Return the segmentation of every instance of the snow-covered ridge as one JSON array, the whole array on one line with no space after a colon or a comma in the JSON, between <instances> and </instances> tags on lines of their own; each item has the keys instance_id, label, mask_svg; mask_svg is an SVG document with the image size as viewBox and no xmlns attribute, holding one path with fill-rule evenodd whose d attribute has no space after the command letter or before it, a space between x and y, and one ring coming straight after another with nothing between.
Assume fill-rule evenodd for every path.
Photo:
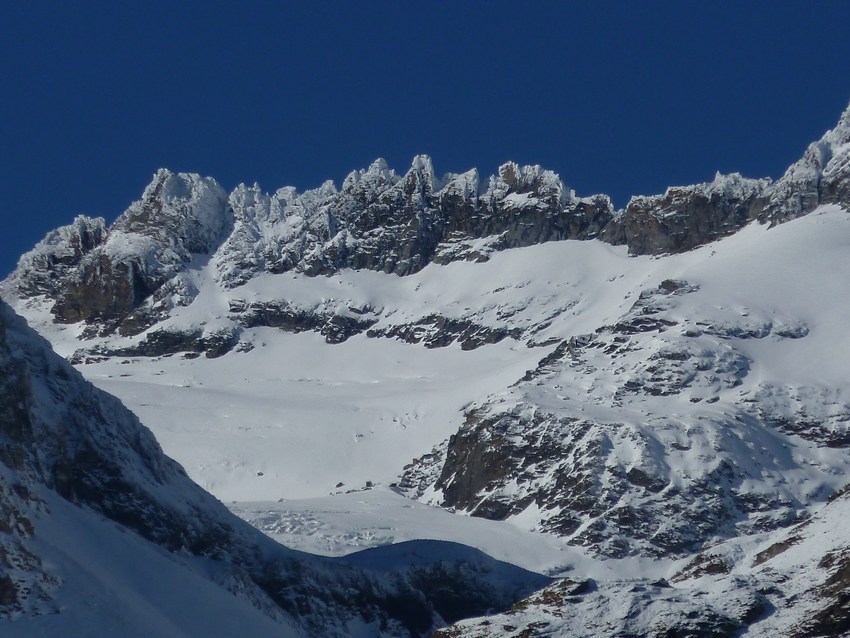
<instances>
[{"instance_id":1,"label":"snow-covered ridge","mask_svg":"<svg viewBox=\"0 0 850 638\"><path fill-rule=\"evenodd\" d=\"M102 221L79 218L73 225L52 234L21 259L20 267L2 284L5 294L25 298L44 293L54 300L52 311L59 321L99 323L96 332L133 334L146 329L174 307L191 302L192 292L185 282L184 270L200 259L213 263L216 281L228 287L239 286L261 273L302 272L308 275L330 274L346 267L404 274L418 271L434 259L441 263L470 258L480 260L493 250L573 237L597 237L611 217L610 201L603 197L578 201L555 174L535 166L503 165L480 194L477 171L437 178L430 158L418 155L407 173L400 177L381 160L348 176L339 191L331 182L300 194L288 186L268 195L257 186L240 185L229 195L211 178L160 170L139 199L106 230ZM470 242L491 237L484 252L470 248Z\"/></svg>"},{"instance_id":2,"label":"snow-covered ridge","mask_svg":"<svg viewBox=\"0 0 850 638\"><path fill-rule=\"evenodd\" d=\"M768 193L767 201L759 218L775 223L796 217L806 213L819 204L834 203L846 203L850 197L850 105L842 115L836 127L826 132L821 139L809 146L800 160L790 166L783 176Z\"/></svg>"},{"instance_id":3,"label":"snow-covered ridge","mask_svg":"<svg viewBox=\"0 0 850 638\"><path fill-rule=\"evenodd\" d=\"M709 200L718 198L725 199L746 200L764 193L773 182L769 179L748 179L738 173L722 174L718 172L712 182L688 186L669 187L663 195L641 196L635 196L631 198L626 206L626 210L637 207L660 209L660 216L667 216L676 212L671 203L697 194Z\"/></svg>"},{"instance_id":4,"label":"snow-covered ridge","mask_svg":"<svg viewBox=\"0 0 850 638\"><path fill-rule=\"evenodd\" d=\"M614 245L627 244L631 255L681 252L728 235L755 219L776 223L807 213L820 203L840 203L850 198L850 127L846 111L839 122L775 183L719 173L711 183L669 189L662 195L633 197L623 211L615 211L606 195L579 198L557 175L538 166L520 166L510 161L482 183L477 170L437 177L430 157L416 156L409 170L400 176L382 160L347 176L339 190L330 182L301 194L289 186L270 194L255 186L240 185L228 195L213 178L159 170L141 197L107 229L101 220L79 218L71 226L55 231L22 259L17 270L2 284L5 294L26 297L45 293L54 299L53 314L61 321L73 323L82 320L100 322L97 332L137 333L150 327L174 306L190 303L192 292L180 279L184 270L201 257L214 264L216 281L227 287L242 285L260 273L301 272L311 276L332 274L346 267L406 275L419 271L429 263L487 259L495 251L564 239L601 239Z\"/></svg>"}]
</instances>

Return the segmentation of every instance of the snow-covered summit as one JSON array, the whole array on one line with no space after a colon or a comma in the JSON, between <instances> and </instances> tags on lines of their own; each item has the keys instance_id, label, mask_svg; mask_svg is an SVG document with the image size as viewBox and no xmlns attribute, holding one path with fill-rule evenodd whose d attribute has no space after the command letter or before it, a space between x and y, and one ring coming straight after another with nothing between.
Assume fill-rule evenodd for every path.
<instances>
[{"instance_id":1,"label":"snow-covered summit","mask_svg":"<svg viewBox=\"0 0 850 638\"><path fill-rule=\"evenodd\" d=\"M399 179L394 170L390 168L385 159L378 157L367 169L363 169L352 171L344 180L342 186L342 191L350 194L359 193L367 193L381 190L385 187L394 185Z\"/></svg>"},{"instance_id":2,"label":"snow-covered summit","mask_svg":"<svg viewBox=\"0 0 850 638\"><path fill-rule=\"evenodd\" d=\"M130 206L113 224L111 231L152 236L162 243L193 253L207 254L215 250L231 225L231 215L226 207L227 193L213 178L187 173L173 173L165 169L160 169L146 188L141 199Z\"/></svg>"},{"instance_id":3,"label":"snow-covered summit","mask_svg":"<svg viewBox=\"0 0 850 638\"><path fill-rule=\"evenodd\" d=\"M536 205L541 202L548 207L554 205L567 206L574 196L574 192L566 187L557 174L538 165L528 166L521 166L514 162L508 162L499 167L498 174L490 178L488 187L484 196L493 204L502 201L506 201L505 208L521 208L528 205Z\"/></svg>"},{"instance_id":4,"label":"snow-covered summit","mask_svg":"<svg viewBox=\"0 0 850 638\"><path fill-rule=\"evenodd\" d=\"M211 178L160 169L141 197L109 227L83 229L80 224L54 233L33 250L3 286L7 293L25 297L46 293L54 300L53 313L61 321L73 323L80 320L101 322L98 332L121 330L127 335L149 328L174 306L190 303L198 290L185 278L185 269L200 258L216 264L217 280L227 286L238 286L261 273L295 271L310 275L331 274L343 268L361 268L405 275L419 270L433 260L443 263L459 259L481 259L484 253L469 250L469 242L487 238L490 250L529 245L553 239L596 237L611 217L610 201L599 199L597 204L579 203L556 175L537 166L503 165L481 195L477 170L438 179L429 156L415 156L410 169L401 177L381 159L347 177L338 191L331 182L302 193L287 187L270 194L255 186L240 185L229 195Z\"/></svg>"}]
</instances>

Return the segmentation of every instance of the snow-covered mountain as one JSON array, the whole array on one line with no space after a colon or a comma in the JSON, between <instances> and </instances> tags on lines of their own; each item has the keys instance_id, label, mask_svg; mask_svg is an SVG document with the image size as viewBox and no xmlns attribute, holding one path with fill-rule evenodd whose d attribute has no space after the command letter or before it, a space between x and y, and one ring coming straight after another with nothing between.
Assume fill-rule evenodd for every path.
<instances>
[{"instance_id":1,"label":"snow-covered mountain","mask_svg":"<svg viewBox=\"0 0 850 638\"><path fill-rule=\"evenodd\" d=\"M847 543L838 531L822 544L807 535L840 519L850 463L850 341L844 325L850 313L850 110L777 181L719 174L711 183L669 189L662 195L634 198L618 212L606 196L579 197L551 171L509 163L483 181L476 170L437 178L429 158L419 156L402 176L380 161L348 176L339 190L330 182L305 193L240 186L228 195L213 179L160 170L141 198L113 223L82 217L46 236L0 287L3 297L93 383L124 400L193 479L269 535L297 547L329 555L420 537L467 543L523 567L565 577L496 621L469 621L442 631L449 635L664 635L832 635L850 629L841 559Z\"/></svg>"}]
</instances>

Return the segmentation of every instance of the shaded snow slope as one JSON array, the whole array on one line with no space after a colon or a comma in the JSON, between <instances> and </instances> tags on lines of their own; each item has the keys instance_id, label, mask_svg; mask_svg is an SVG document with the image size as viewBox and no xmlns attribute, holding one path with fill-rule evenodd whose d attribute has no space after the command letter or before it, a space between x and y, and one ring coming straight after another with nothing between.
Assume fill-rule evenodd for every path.
<instances>
[{"instance_id":1,"label":"shaded snow slope","mask_svg":"<svg viewBox=\"0 0 850 638\"><path fill-rule=\"evenodd\" d=\"M48 604L49 613L32 617L20 616L11 623L0 621L0 632L21 638L55 635L70 635L89 638L107 636L188 638L201 635L214 636L242 635L280 637L305 635L281 614L277 619L257 609L254 602L234 595L226 589L227 581L238 582L215 562L186 556L178 558L107 520L80 509L48 492L44 494L46 513L32 517L36 532L30 547L54 577L63 580Z\"/></svg>"}]
</instances>

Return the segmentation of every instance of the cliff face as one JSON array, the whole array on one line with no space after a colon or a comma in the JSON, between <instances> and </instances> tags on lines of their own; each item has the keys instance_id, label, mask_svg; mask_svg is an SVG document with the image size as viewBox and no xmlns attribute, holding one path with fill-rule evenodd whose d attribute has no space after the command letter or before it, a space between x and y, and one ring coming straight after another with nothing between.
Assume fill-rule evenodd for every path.
<instances>
[{"instance_id":1,"label":"cliff face","mask_svg":"<svg viewBox=\"0 0 850 638\"><path fill-rule=\"evenodd\" d=\"M632 198L623 213L612 226L621 225L622 241L627 244L631 255L674 253L685 251L734 233L756 217L762 206L764 197L770 186L769 180L748 180L736 174L726 176L718 174L713 183L684 187L669 188L664 195Z\"/></svg>"}]
</instances>

